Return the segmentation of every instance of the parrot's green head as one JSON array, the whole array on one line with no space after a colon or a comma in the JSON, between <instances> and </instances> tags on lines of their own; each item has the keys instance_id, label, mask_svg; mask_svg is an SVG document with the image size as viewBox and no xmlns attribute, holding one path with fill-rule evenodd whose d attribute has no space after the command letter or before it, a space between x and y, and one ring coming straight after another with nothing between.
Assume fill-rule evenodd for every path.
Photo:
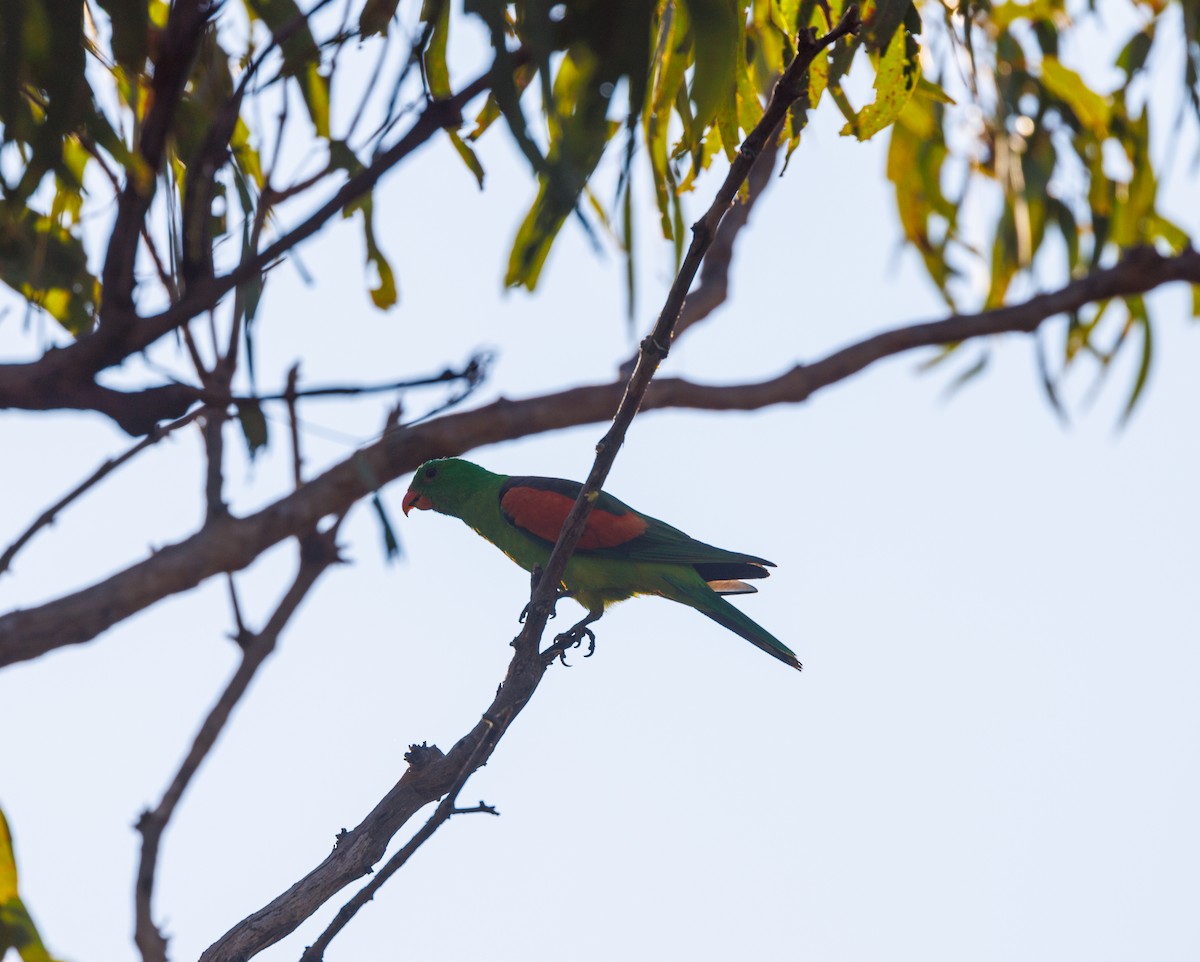
<instances>
[{"instance_id":1,"label":"parrot's green head","mask_svg":"<svg viewBox=\"0 0 1200 962\"><path fill-rule=\"evenodd\" d=\"M417 470L403 501L403 510L406 516L413 507L422 510L432 509L445 514L460 516L461 506L481 489L494 475L479 466L461 459L448 458L427 461Z\"/></svg>"}]
</instances>

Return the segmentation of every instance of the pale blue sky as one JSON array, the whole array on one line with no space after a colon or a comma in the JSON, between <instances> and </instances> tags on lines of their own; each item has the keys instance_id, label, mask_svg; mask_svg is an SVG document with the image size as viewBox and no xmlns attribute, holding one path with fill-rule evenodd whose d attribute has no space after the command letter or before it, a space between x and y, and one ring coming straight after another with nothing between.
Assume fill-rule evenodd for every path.
<instances>
[{"instance_id":1,"label":"pale blue sky","mask_svg":"<svg viewBox=\"0 0 1200 962\"><path fill-rule=\"evenodd\" d=\"M652 599L617 606L600 622L597 656L553 672L462 799L494 803L503 815L454 818L333 944L327 959L550 960L790 958L825 962L1191 959L1199 952L1200 859L1196 616L1200 515L1196 499L1200 343L1185 289L1155 294L1157 353L1147 398L1125 431L1114 431L1135 358L1120 361L1095 408L1064 431L1041 395L1028 338L998 339L987 374L947 401L948 372L917 374L917 356L890 361L797 405L751 414L652 413L636 421L607 488L626 501L707 541L769 557L780 567L741 607L796 650L806 667L799 676L691 610ZM189 959L316 864L398 778L409 741L450 744L473 725L503 675L528 576L452 518L399 513L403 481L384 491L406 554L388 566L371 510L357 507L344 530L353 564L320 582L183 802L164 844L156 911L178 960ZM487 345L500 357L480 401L608 379L630 350L619 256L596 257L576 227L566 229L536 297L499 291L507 243L533 192L504 133L496 129L481 146L489 181L484 193L442 141L388 178L376 203L379 237L397 269L402 304L381 315L366 300L358 224L336 223L301 251L314 285L285 265L272 278L259 316L260 383L278 385L296 357L308 382L375 381L440 369ZM26 897L53 951L76 962L129 959L137 812L155 801L237 658L221 582L161 604L94 641L0 673L0 796L15 831ZM938 298L899 238L880 142L861 145L837 137L838 119L823 109L784 179L774 184L740 243L729 305L677 345L662 373L726 382L766 377L884 327L941 316ZM185 433L149 452L38 538L0 582L0 608L29 605L92 581L193 530L201 515L199 437ZM129 441L98 417L7 414L0 423L9 469L1 541L72 483ZM492 470L583 477L602 428L593 426L471 453ZM252 469L234 443L229 473L235 511L251 510L287 487L283 424L273 421L276 444ZM252 621L261 621L290 577L295 549L283 545L238 579ZM381 427L384 403L310 405L310 423L364 441ZM637 331L647 328L669 281L670 253L644 236ZM1188 136L1167 195L1169 211L1195 236L1200 218ZM352 447L312 430L304 437L311 472L346 456ZM264 959L296 960L344 898ZM23 350L19 310L0 321L0 353Z\"/></svg>"}]
</instances>

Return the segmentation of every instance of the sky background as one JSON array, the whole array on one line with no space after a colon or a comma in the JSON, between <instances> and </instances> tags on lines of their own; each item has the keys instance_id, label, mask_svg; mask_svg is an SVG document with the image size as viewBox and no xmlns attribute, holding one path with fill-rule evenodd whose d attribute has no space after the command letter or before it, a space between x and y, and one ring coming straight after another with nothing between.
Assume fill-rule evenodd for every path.
<instances>
[{"instance_id":1,"label":"sky background","mask_svg":"<svg viewBox=\"0 0 1200 962\"><path fill-rule=\"evenodd\" d=\"M885 362L800 404L751 413L651 412L635 421L606 489L708 542L765 556L779 565L759 594L736 603L798 652L806 671L798 675L691 610L651 598L616 606L600 622L596 657L556 668L461 799L493 803L503 816L465 815L444 826L332 945L326 959L554 960L788 958L822 960L1194 960L1200 952L1200 774L1196 576L1200 568L1196 425L1200 340L1186 289L1155 294L1156 360L1144 400L1124 431L1116 428L1137 358L1120 359L1095 405L1064 428L1041 394L1029 337L997 338L986 374L949 399L946 384L977 355L969 346L951 369L918 373L919 354ZM405 554L389 565L369 506L352 511L342 538L353 564L329 572L306 601L178 810L162 849L156 911L176 959L189 959L317 864L398 779L409 742L451 744L475 723L504 673L529 577L453 518L400 512L404 479L383 491ZM635 332L624 320L623 264L614 251L598 256L576 226L565 229L535 297L500 290L508 246L533 190L506 134L497 128L483 141L484 193L442 139L388 177L376 199L378 235L399 275L401 305L381 315L366 297L360 228L336 222L300 251L313 283L286 265L273 274L258 318L259 384L280 385L297 358L306 384L386 381L455 366L481 346L498 352L494 375L472 404L609 380L651 322L671 279L671 251L653 238L654 207L644 196ZM155 803L237 660L224 584L217 581L160 604L98 638L0 673L0 798L14 830L24 895L52 951L74 962L130 959L137 813ZM720 384L763 379L886 327L943 316L944 307L901 238L884 169L885 137L864 145L836 136L841 120L824 104L784 178L773 183L739 242L729 304L678 342L662 372ZM185 431L144 454L41 534L0 581L0 609L33 605L98 579L195 530L203 515L200 436ZM131 441L98 416L7 414L0 422L7 462L0 539L7 544L45 505ZM379 432L386 401L311 403L304 408L306 466L313 475ZM472 451L490 470L583 478L601 425ZM251 466L231 434L229 478L233 510L248 513L287 490L290 463L280 411L271 450ZM259 626L290 580L296 549L285 543L237 578L250 624ZM1200 228L1194 136L1179 141L1162 205L1193 237ZM298 959L356 884L263 960ZM19 358L36 346L18 307L0 319L0 353ZM1124 39L1112 7L1084 44ZM406 395L409 414L439 397Z\"/></svg>"}]
</instances>

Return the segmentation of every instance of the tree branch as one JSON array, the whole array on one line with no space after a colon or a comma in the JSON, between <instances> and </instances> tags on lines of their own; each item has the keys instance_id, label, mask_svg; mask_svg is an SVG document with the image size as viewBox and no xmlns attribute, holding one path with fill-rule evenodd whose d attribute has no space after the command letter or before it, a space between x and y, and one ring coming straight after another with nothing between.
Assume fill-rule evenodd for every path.
<instances>
[{"instance_id":1,"label":"tree branch","mask_svg":"<svg viewBox=\"0 0 1200 962\"><path fill-rule=\"evenodd\" d=\"M745 197L736 199L722 219L715 238L701 265L697 286L689 291L674 331L672 342L677 341L689 328L705 319L727 299L735 244L740 232L747 226L752 208L771 182L779 147L778 141L770 140L754 163L747 179ZM628 376L636 366L637 354L621 365L620 371L623 376Z\"/></svg>"},{"instance_id":2,"label":"tree branch","mask_svg":"<svg viewBox=\"0 0 1200 962\"><path fill-rule=\"evenodd\" d=\"M859 28L858 6L851 2L838 25L818 40L808 28L798 34L796 54L777 82L760 121L746 137L710 207L692 227L693 238L650 335L643 340L636 363L610 427L596 447L596 455L591 471L563 525L543 572L532 590L525 623L514 645L518 651L515 661L534 655L559 592L565 570L632 421L640 408L661 361L667 356L675 327L701 262L717 236L720 223L768 142L774 141L793 103L807 91L808 68L819 53Z\"/></svg>"},{"instance_id":3,"label":"tree branch","mask_svg":"<svg viewBox=\"0 0 1200 962\"><path fill-rule=\"evenodd\" d=\"M357 913L375 894L441 826L455 814L471 811L497 813L493 808L482 803L475 809L460 809L456 807L457 798L469 777L482 763L481 757L486 745L486 740L480 740L474 751L464 761L452 785L428 820L401 849L397 851L379 871L374 874L371 880L340 908L333 919L315 942L305 949L300 962L321 962L328 946Z\"/></svg>"},{"instance_id":4,"label":"tree branch","mask_svg":"<svg viewBox=\"0 0 1200 962\"><path fill-rule=\"evenodd\" d=\"M59 513L97 484L106 476L147 448L157 443L169 434L193 421L200 414L197 410L167 425L156 429L119 456L107 460L82 482L43 512L0 556L0 576L8 569L17 553L43 528L53 523Z\"/></svg>"},{"instance_id":5,"label":"tree branch","mask_svg":"<svg viewBox=\"0 0 1200 962\"><path fill-rule=\"evenodd\" d=\"M302 488L245 517L225 519L93 585L41 605L0 615L0 666L34 658L65 645L86 642L131 615L172 594L191 589L213 575L246 567L265 549L312 526L321 517L345 511L368 493L358 461L363 458L380 485L409 473L430 457L457 455L488 444L608 419L625 387L620 383L585 386L521 401L499 400L475 410L460 412L394 431L314 478ZM1107 298L1143 293L1174 280L1200 284L1200 254L1191 249L1165 257L1150 249L1135 250L1115 265L1021 304L904 327L880 333L767 381L733 386L702 385L679 379L660 379L648 390L643 409L756 410L773 404L802 402L822 388L843 380L880 360L907 351L1009 332L1030 333L1050 318Z\"/></svg>"},{"instance_id":6,"label":"tree branch","mask_svg":"<svg viewBox=\"0 0 1200 962\"><path fill-rule=\"evenodd\" d=\"M166 941L152 918L152 903L158 854L163 834L178 804L192 779L213 747L257 671L273 651L281 633L307 594L327 568L340 560L335 542L341 518L325 532L310 531L301 541L299 568L292 584L261 631L250 635L245 631L234 595L234 607L238 628L237 640L243 651L242 661L203 723L181 765L156 807L142 813L136 827L143 838L135 889L135 941L145 962L167 962Z\"/></svg>"},{"instance_id":7,"label":"tree branch","mask_svg":"<svg viewBox=\"0 0 1200 962\"><path fill-rule=\"evenodd\" d=\"M315 212L272 244L244 260L225 275L200 280L163 313L132 323L132 316L108 327L105 337L97 332L62 348L51 350L34 363L0 364L0 407L30 410L91 409L109 416L131 435L146 435L158 421L182 416L194 395L191 390L178 384L126 394L98 386L91 378L98 372L138 352L215 305L236 286L261 274L265 267L317 232L347 205L371 190L384 174L444 128L460 123L462 107L489 87L490 74L484 74L451 98L429 102L412 127L399 141L350 178ZM121 286L115 279L111 295L106 285L105 301L120 297ZM122 229L119 212L113 235L113 244ZM132 301L128 304L117 313L132 312ZM119 257L112 268L115 277L121 262ZM136 247L136 238L126 243Z\"/></svg>"},{"instance_id":8,"label":"tree branch","mask_svg":"<svg viewBox=\"0 0 1200 962\"><path fill-rule=\"evenodd\" d=\"M162 163L169 129L203 33L217 4L209 0L177 0L171 7L154 67L150 105L141 132L138 148L146 166L145 173L130 172L120 199L102 273L103 298L100 310L102 329L77 343L99 339L105 342L120 338L137 320L133 298L135 261L144 219L154 194L156 177Z\"/></svg>"}]
</instances>

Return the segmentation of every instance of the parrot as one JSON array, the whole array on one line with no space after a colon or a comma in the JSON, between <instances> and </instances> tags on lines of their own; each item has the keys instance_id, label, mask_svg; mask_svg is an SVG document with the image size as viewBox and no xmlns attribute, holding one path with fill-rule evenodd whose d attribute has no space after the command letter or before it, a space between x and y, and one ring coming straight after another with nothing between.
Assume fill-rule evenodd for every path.
<instances>
[{"instance_id":1,"label":"parrot","mask_svg":"<svg viewBox=\"0 0 1200 962\"><path fill-rule=\"evenodd\" d=\"M772 562L756 556L722 549L696 540L672 526L637 511L610 495L600 492L575 551L567 565L559 594L573 599L587 609L587 616L558 638L580 643L585 635L590 639L589 654L594 650L595 636L588 626L599 619L608 605L638 595L658 596L692 607L797 671L803 668L795 653L721 596L757 592L747 581L768 577ZM429 460L419 467L402 502L405 516L415 507L457 517L528 572L545 566L563 525L583 485L559 478L499 475L461 458Z\"/></svg>"}]
</instances>

